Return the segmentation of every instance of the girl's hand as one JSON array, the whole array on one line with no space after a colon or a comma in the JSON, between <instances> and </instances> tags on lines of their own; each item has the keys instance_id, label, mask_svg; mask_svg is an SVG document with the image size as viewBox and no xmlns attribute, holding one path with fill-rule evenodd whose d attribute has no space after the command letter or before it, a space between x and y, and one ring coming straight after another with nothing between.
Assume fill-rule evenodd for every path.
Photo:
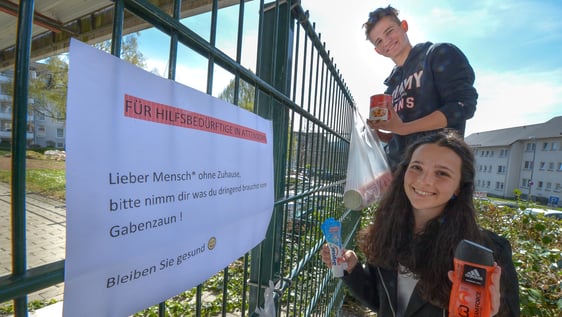
<instances>
[{"instance_id":1,"label":"girl's hand","mask_svg":"<svg viewBox=\"0 0 562 317\"><path fill-rule=\"evenodd\" d=\"M489 289L491 304L490 316L495 316L499 312L501 300L500 286L501 268L495 261L494 264L494 269L491 275L491 283ZM449 271L448 274L449 279L453 282L454 280L454 271Z\"/></svg>"},{"instance_id":2,"label":"girl's hand","mask_svg":"<svg viewBox=\"0 0 562 317\"><path fill-rule=\"evenodd\" d=\"M347 263L346 270L349 274L358 263L358 258L355 252L351 250L347 250L343 249L343 256L337 259L338 263ZM322 260L328 268L332 267L330 252L328 245L324 244L321 249L320 253Z\"/></svg>"},{"instance_id":3,"label":"girl's hand","mask_svg":"<svg viewBox=\"0 0 562 317\"><path fill-rule=\"evenodd\" d=\"M494 270L491 276L492 283L489 287L489 291L491 295L491 316L495 315L499 312L500 306L501 300L500 302L501 296L500 287L501 267L494 261Z\"/></svg>"}]
</instances>

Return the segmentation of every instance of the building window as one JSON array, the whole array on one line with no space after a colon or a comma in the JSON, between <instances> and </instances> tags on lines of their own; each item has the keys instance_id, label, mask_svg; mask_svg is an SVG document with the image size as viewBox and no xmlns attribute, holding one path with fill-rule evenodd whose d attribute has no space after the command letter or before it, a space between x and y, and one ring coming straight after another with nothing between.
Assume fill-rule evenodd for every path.
<instances>
[{"instance_id":1,"label":"building window","mask_svg":"<svg viewBox=\"0 0 562 317\"><path fill-rule=\"evenodd\" d=\"M554 170L554 162L550 162L548 166L548 170L550 171Z\"/></svg>"},{"instance_id":2,"label":"building window","mask_svg":"<svg viewBox=\"0 0 562 317\"><path fill-rule=\"evenodd\" d=\"M491 182L489 181L487 181L486 186L486 188L490 188Z\"/></svg>"},{"instance_id":3,"label":"building window","mask_svg":"<svg viewBox=\"0 0 562 317\"><path fill-rule=\"evenodd\" d=\"M36 117L38 121L45 121L45 114L41 112L37 112L37 113Z\"/></svg>"},{"instance_id":4,"label":"building window","mask_svg":"<svg viewBox=\"0 0 562 317\"><path fill-rule=\"evenodd\" d=\"M533 143L527 143L525 151L528 152L533 152L535 149L535 144Z\"/></svg>"},{"instance_id":5,"label":"building window","mask_svg":"<svg viewBox=\"0 0 562 317\"><path fill-rule=\"evenodd\" d=\"M560 192L561 188L562 188L560 183L556 183L555 186L555 187L554 191L556 192Z\"/></svg>"},{"instance_id":6,"label":"building window","mask_svg":"<svg viewBox=\"0 0 562 317\"><path fill-rule=\"evenodd\" d=\"M57 138L64 138L64 129L62 128L57 128L56 134Z\"/></svg>"},{"instance_id":7,"label":"building window","mask_svg":"<svg viewBox=\"0 0 562 317\"><path fill-rule=\"evenodd\" d=\"M558 171L562 171L562 162L558 162Z\"/></svg>"},{"instance_id":8,"label":"building window","mask_svg":"<svg viewBox=\"0 0 562 317\"><path fill-rule=\"evenodd\" d=\"M540 162L539 166L539 170L544 170L545 168L545 162Z\"/></svg>"},{"instance_id":9,"label":"building window","mask_svg":"<svg viewBox=\"0 0 562 317\"><path fill-rule=\"evenodd\" d=\"M40 124L37 127L37 135L38 137L42 137L46 136L46 129L44 125Z\"/></svg>"},{"instance_id":10,"label":"building window","mask_svg":"<svg viewBox=\"0 0 562 317\"><path fill-rule=\"evenodd\" d=\"M550 191L552 187L552 183L551 182L547 182L546 185L545 189L548 191Z\"/></svg>"},{"instance_id":11,"label":"building window","mask_svg":"<svg viewBox=\"0 0 562 317\"><path fill-rule=\"evenodd\" d=\"M500 165L499 167L498 165L498 173L502 174L506 172L506 166L504 166Z\"/></svg>"},{"instance_id":12,"label":"building window","mask_svg":"<svg viewBox=\"0 0 562 317\"><path fill-rule=\"evenodd\" d=\"M531 161L525 161L524 164L524 169L533 169L533 162Z\"/></svg>"},{"instance_id":13,"label":"building window","mask_svg":"<svg viewBox=\"0 0 562 317\"><path fill-rule=\"evenodd\" d=\"M537 189L542 189L543 187L543 181L539 181L537 185Z\"/></svg>"},{"instance_id":14,"label":"building window","mask_svg":"<svg viewBox=\"0 0 562 317\"><path fill-rule=\"evenodd\" d=\"M542 145L542 149L543 151L547 151L548 149L548 144L550 143L544 142Z\"/></svg>"},{"instance_id":15,"label":"building window","mask_svg":"<svg viewBox=\"0 0 562 317\"><path fill-rule=\"evenodd\" d=\"M8 113L11 114L12 112L12 108L11 103L7 102L2 102L0 105L0 112L4 113Z\"/></svg>"},{"instance_id":16,"label":"building window","mask_svg":"<svg viewBox=\"0 0 562 317\"><path fill-rule=\"evenodd\" d=\"M560 147L560 143L558 142L552 142L551 146L551 150L554 151L560 150L559 149Z\"/></svg>"}]
</instances>

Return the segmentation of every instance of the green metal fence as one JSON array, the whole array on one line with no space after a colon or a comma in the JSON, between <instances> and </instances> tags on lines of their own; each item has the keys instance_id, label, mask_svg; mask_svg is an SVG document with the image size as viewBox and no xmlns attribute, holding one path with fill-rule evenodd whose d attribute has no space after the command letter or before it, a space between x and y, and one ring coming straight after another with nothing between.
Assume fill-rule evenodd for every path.
<instances>
[{"instance_id":1,"label":"green metal fence","mask_svg":"<svg viewBox=\"0 0 562 317\"><path fill-rule=\"evenodd\" d=\"M275 204L266 239L258 246L195 289L137 314L141 316L179 316L183 308L184 315L207 316L223 315L250 316L263 304L264 288L274 282L278 316L335 316L340 309L344 298L341 282L332 278L317 254L324 240L319 226L328 216L342 220L345 230L344 243L350 244L359 226L360 213L344 209L342 200L353 115L354 101L342 77L299 1L252 2L240 1L228 9L237 11L236 52L228 54L217 43L221 18L220 0L210 1L209 26L207 37L195 32L180 14L186 1L175 1L172 10L163 11L158 4L162 1L132 0L116 0L114 6L114 18L111 46L111 53L119 57L124 35L124 16L132 15L160 31L169 43L166 77L178 80L178 65L204 62L206 68L205 93L216 95L214 80L218 73L227 73L234 85L231 103L247 106L262 117L272 120L274 128ZM64 282L64 260L33 268L27 269L25 156L28 101L28 74L34 1L21 0L19 5L13 102L12 176L11 191L12 273L0 277L0 303L13 301L15 316L27 316L28 294ZM249 48L256 56L255 65L248 67L243 65L246 43L244 31L253 27L257 30L256 48ZM187 50L198 57L190 60L184 56ZM259 10L248 11L250 4ZM247 104L247 91L252 93Z\"/></svg>"}]
</instances>

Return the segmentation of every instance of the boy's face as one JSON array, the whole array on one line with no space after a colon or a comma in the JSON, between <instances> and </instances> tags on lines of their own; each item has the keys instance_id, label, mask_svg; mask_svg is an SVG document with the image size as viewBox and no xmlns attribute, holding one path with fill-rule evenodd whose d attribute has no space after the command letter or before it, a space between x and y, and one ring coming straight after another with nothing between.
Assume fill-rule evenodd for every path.
<instances>
[{"instance_id":1,"label":"boy's face","mask_svg":"<svg viewBox=\"0 0 562 317\"><path fill-rule=\"evenodd\" d=\"M369 34L369 39L375 47L375 51L379 54L394 60L402 56L406 57L411 47L406 33L408 28L406 21L402 21L402 23L397 23L392 17L386 16L378 21Z\"/></svg>"}]
</instances>

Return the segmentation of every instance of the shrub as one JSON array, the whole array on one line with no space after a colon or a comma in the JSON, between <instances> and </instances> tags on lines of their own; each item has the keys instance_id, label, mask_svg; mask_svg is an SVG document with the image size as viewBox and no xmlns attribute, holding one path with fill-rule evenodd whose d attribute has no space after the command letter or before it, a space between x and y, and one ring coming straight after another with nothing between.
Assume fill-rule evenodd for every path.
<instances>
[{"instance_id":1,"label":"shrub","mask_svg":"<svg viewBox=\"0 0 562 317\"><path fill-rule=\"evenodd\" d=\"M507 238L511 242L514 263L518 274L519 284L521 316L559 316L562 306L562 257L561 253L562 245L561 235L562 231L562 221L540 215L531 215L522 213L512 208L505 207L503 208L497 207L490 203L476 202L477 206L480 211L479 220L481 225Z\"/></svg>"}]
</instances>

